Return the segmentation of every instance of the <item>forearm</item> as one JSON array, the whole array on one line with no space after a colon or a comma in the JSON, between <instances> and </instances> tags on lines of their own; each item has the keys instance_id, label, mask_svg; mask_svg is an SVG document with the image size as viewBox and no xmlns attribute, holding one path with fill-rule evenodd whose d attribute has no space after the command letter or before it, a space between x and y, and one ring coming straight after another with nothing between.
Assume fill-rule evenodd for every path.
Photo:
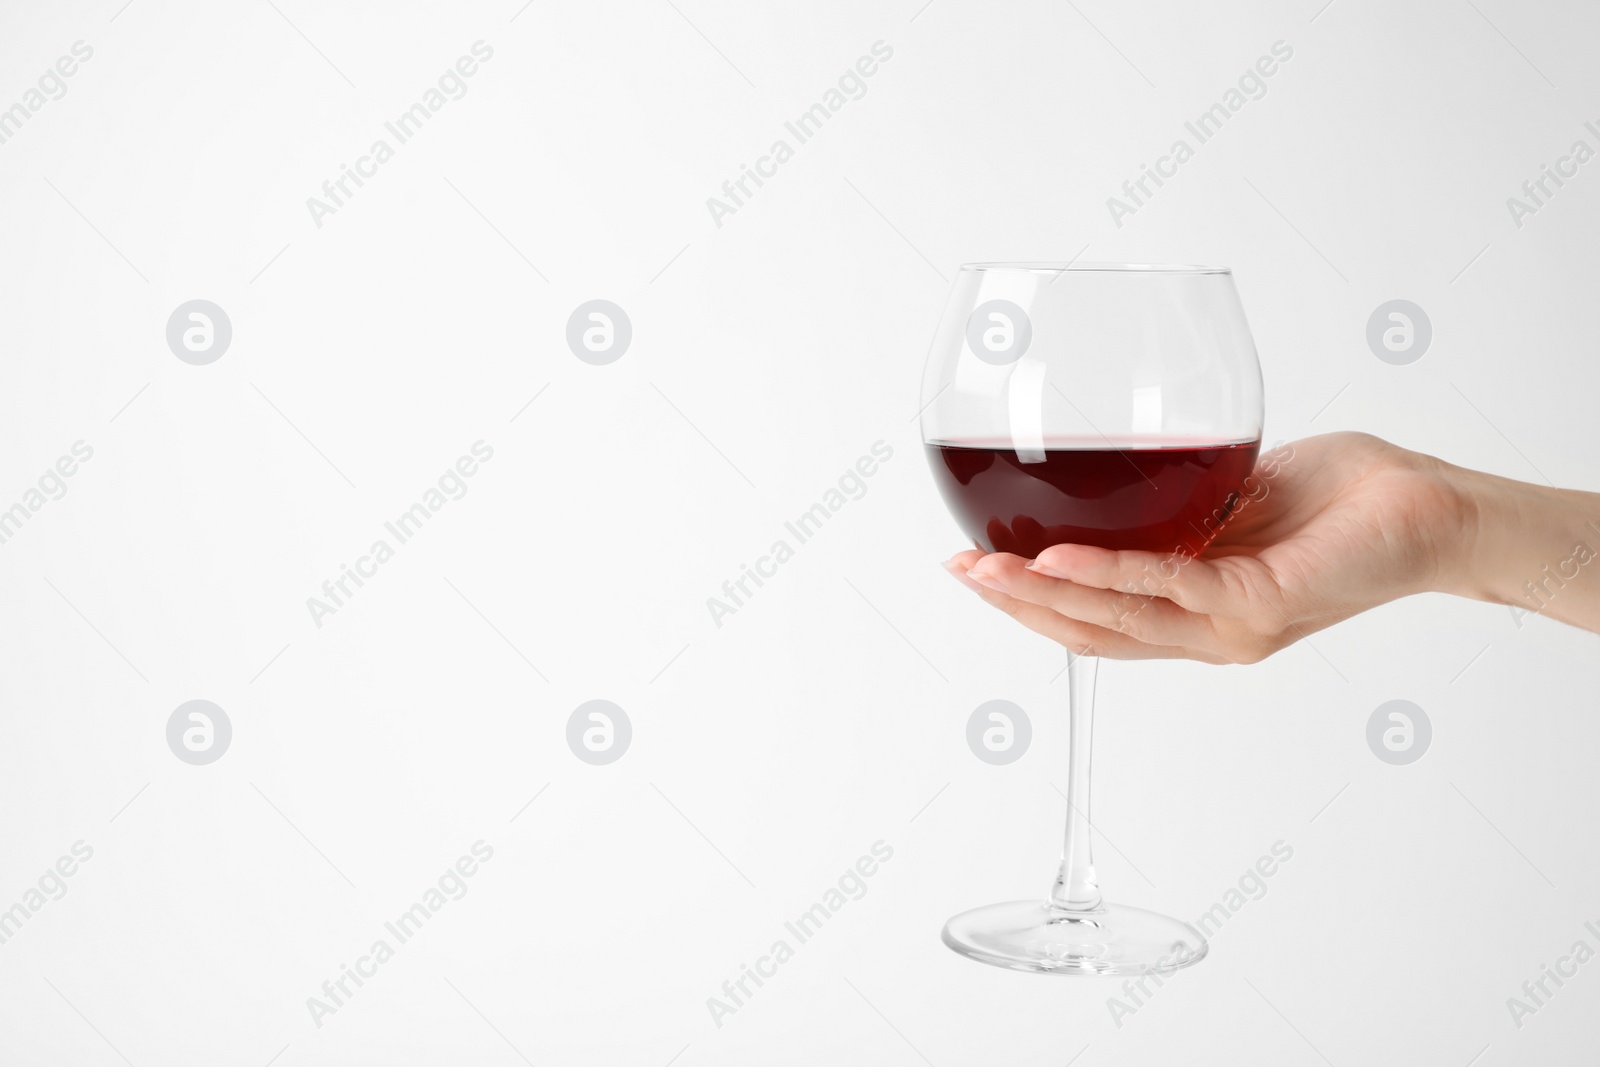
<instances>
[{"instance_id":1,"label":"forearm","mask_svg":"<svg viewBox=\"0 0 1600 1067\"><path fill-rule=\"evenodd\" d=\"M1439 591L1507 605L1519 612L1544 615L1595 632L1600 632L1600 494L1544 487L1446 465L1440 475L1451 485L1462 505L1461 532L1439 568Z\"/></svg>"}]
</instances>

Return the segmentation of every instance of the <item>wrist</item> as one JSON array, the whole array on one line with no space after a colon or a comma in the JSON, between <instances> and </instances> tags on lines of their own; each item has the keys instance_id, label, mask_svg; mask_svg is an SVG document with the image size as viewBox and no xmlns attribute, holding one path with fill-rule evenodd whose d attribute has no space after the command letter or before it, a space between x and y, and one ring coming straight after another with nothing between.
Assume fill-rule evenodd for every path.
<instances>
[{"instance_id":1,"label":"wrist","mask_svg":"<svg viewBox=\"0 0 1600 1067\"><path fill-rule=\"evenodd\" d=\"M1456 520L1452 532L1441 541L1438 573L1430 591L1493 602L1501 601L1515 567L1506 554L1511 527L1509 520L1514 483L1496 484L1505 480L1434 459L1436 474L1448 497Z\"/></svg>"},{"instance_id":2,"label":"wrist","mask_svg":"<svg viewBox=\"0 0 1600 1067\"><path fill-rule=\"evenodd\" d=\"M1396 575L1399 595L1436 591L1483 599L1475 589L1486 537L1501 524L1493 508L1494 495L1477 481L1482 475L1427 455L1384 443L1383 467L1390 490L1403 504L1385 518L1381 535L1390 542L1402 567Z\"/></svg>"},{"instance_id":3,"label":"wrist","mask_svg":"<svg viewBox=\"0 0 1600 1067\"><path fill-rule=\"evenodd\" d=\"M1441 553L1441 563L1434 590L1535 612L1550 608L1554 617L1584 625L1582 617L1592 611L1593 588L1600 583L1600 567L1586 566L1600 549L1600 495L1529 484L1439 462L1441 484L1446 486L1459 519L1457 530ZM1575 582L1585 591L1574 591L1557 607L1553 594Z\"/></svg>"}]
</instances>

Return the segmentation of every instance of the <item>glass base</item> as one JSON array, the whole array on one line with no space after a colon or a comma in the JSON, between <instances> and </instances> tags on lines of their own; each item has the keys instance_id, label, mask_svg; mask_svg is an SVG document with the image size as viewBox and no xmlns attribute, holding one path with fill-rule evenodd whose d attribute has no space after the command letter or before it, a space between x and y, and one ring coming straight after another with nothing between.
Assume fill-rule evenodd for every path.
<instances>
[{"instance_id":1,"label":"glass base","mask_svg":"<svg viewBox=\"0 0 1600 1067\"><path fill-rule=\"evenodd\" d=\"M1074 975L1165 974L1201 961L1209 950L1204 937L1187 923L1139 908L1105 903L1089 911L1069 911L1034 900L987 905L950 918L942 933L944 943L963 956L989 964L1025 972Z\"/></svg>"}]
</instances>

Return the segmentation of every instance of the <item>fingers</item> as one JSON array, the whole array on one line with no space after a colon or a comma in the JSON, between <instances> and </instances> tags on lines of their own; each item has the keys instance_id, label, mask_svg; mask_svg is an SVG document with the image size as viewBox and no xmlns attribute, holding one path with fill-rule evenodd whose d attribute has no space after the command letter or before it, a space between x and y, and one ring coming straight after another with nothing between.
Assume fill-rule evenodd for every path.
<instances>
[{"instance_id":1,"label":"fingers","mask_svg":"<svg viewBox=\"0 0 1600 1067\"><path fill-rule=\"evenodd\" d=\"M1029 629L1056 642L1074 653L1117 659L1200 658L1199 654L1183 648L1144 643L1125 634L1070 618L1051 609L980 586L979 596L986 602L1007 614Z\"/></svg>"},{"instance_id":2,"label":"fingers","mask_svg":"<svg viewBox=\"0 0 1600 1067\"><path fill-rule=\"evenodd\" d=\"M1223 580L1210 562L1174 553L1168 554L1127 550L1111 550L1082 545L1057 545L1044 550L1033 563L1033 570L1043 575L1098 589L1161 597L1191 612L1215 613L1228 595Z\"/></svg>"},{"instance_id":3,"label":"fingers","mask_svg":"<svg viewBox=\"0 0 1600 1067\"><path fill-rule=\"evenodd\" d=\"M982 587L968 576L968 572L985 554L979 549L970 549L959 553L944 562L943 566L955 578L970 589L976 592L982 592Z\"/></svg>"},{"instance_id":4,"label":"fingers","mask_svg":"<svg viewBox=\"0 0 1600 1067\"><path fill-rule=\"evenodd\" d=\"M958 554L944 564L951 574L991 605L1011 616L1028 628L1060 644L1074 653L1121 659L1187 658L1213 663L1226 662L1223 658L1205 650L1141 641L1128 634L1065 614L1052 608L984 586L967 575L982 559L994 559L977 550L969 550ZM1026 572L1021 558L1007 557L1009 568L1039 584L1069 585ZM1082 593L1109 598L1122 595L1102 590L1083 589Z\"/></svg>"},{"instance_id":5,"label":"fingers","mask_svg":"<svg viewBox=\"0 0 1600 1067\"><path fill-rule=\"evenodd\" d=\"M1077 621L1130 638L1145 645L1214 651L1215 639L1210 619L1196 615L1161 597L1135 595L1046 576L1039 567L1031 567L1021 558L1007 553L985 556L975 563L968 577L988 588Z\"/></svg>"}]
</instances>

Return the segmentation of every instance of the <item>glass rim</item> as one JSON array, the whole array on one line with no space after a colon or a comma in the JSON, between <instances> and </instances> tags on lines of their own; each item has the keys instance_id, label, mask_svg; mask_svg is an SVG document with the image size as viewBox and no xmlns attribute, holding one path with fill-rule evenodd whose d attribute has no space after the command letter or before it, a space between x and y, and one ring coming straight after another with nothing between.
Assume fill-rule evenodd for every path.
<instances>
[{"instance_id":1,"label":"glass rim","mask_svg":"<svg viewBox=\"0 0 1600 1067\"><path fill-rule=\"evenodd\" d=\"M1040 273L1095 272L1170 274L1200 275L1205 274L1231 274L1231 268L1206 265L1080 262L1036 262L1019 261L1015 262L972 262L960 264L959 270L965 272L1006 271Z\"/></svg>"}]
</instances>

